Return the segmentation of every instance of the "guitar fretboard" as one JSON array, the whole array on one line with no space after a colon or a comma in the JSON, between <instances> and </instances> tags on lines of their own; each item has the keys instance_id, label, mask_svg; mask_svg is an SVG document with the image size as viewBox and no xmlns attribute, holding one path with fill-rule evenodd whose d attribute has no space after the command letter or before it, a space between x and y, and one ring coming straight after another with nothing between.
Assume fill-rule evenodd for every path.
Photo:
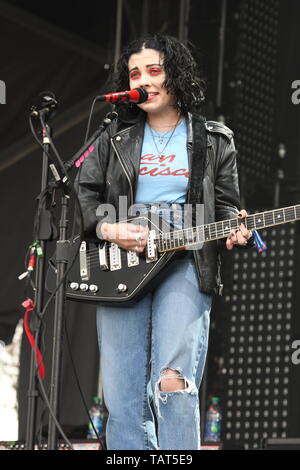
<instances>
[{"instance_id":1,"label":"guitar fretboard","mask_svg":"<svg viewBox=\"0 0 300 470\"><path fill-rule=\"evenodd\" d=\"M159 252L180 250L187 246L200 244L202 243L227 237L233 229L238 229L241 222L240 217L208 224L165 233L162 233L156 241ZM300 219L300 205L296 205L254 214L250 215L243 219L244 225L250 230L255 230L295 221Z\"/></svg>"}]
</instances>

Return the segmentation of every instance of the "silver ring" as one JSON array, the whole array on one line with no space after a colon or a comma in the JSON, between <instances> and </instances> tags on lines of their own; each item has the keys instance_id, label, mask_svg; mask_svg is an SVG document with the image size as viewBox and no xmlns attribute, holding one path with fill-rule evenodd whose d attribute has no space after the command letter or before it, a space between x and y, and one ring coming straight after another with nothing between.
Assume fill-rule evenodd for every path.
<instances>
[{"instance_id":1,"label":"silver ring","mask_svg":"<svg viewBox=\"0 0 300 470\"><path fill-rule=\"evenodd\" d=\"M138 241L141 239L142 235L141 233L137 233L135 236L135 240Z\"/></svg>"}]
</instances>

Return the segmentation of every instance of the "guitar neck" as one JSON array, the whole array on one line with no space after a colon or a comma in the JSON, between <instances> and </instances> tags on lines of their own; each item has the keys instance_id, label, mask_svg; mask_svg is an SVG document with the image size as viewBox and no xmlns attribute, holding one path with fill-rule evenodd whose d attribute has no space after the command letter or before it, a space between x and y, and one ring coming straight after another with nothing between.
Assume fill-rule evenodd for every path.
<instances>
[{"instance_id":1,"label":"guitar neck","mask_svg":"<svg viewBox=\"0 0 300 470\"><path fill-rule=\"evenodd\" d=\"M230 234L231 230L239 228L240 218L234 218L203 225L170 232L162 233L157 240L157 247L160 252L171 251L175 251L183 249L187 246L197 245L201 243L224 238ZM243 219L244 224L248 230L252 230L261 229L298 220L300 220L300 205L294 205L294 206L262 212L250 215Z\"/></svg>"}]
</instances>

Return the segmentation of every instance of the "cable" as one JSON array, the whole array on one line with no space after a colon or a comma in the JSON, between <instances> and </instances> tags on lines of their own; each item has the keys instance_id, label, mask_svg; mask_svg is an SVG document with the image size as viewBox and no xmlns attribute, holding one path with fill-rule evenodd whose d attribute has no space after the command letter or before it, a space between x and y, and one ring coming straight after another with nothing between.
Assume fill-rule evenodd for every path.
<instances>
[{"instance_id":1,"label":"cable","mask_svg":"<svg viewBox=\"0 0 300 470\"><path fill-rule=\"evenodd\" d=\"M39 390L42 394L42 397L47 406L48 409L57 427L63 438L72 449L73 449L72 445L62 429L52 409L42 382L40 370L40 367L43 363L43 358L39 351L38 346L39 334L42 323L41 319L39 318L40 323L37 328L35 333L34 342L30 341L33 349L34 355L33 353L35 368L35 376L37 377L39 384ZM27 317L26 322L29 322L29 315L34 309L34 305L31 299L30 301L31 305L26 307L27 308L26 315ZM26 331L27 335L32 335L28 329L28 324L27 327L25 326ZM37 359L37 355L41 356L40 357L39 363Z\"/></svg>"},{"instance_id":2,"label":"cable","mask_svg":"<svg viewBox=\"0 0 300 470\"><path fill-rule=\"evenodd\" d=\"M66 170L64 166L64 164L59 155L49 133L47 129L44 121L42 117L41 118L41 122L46 134L49 141L50 145L56 156L60 164L61 168L67 179L71 184L71 189L75 197L76 206L74 207L79 208L80 224L80 238L82 241L83 237L83 216L80 203L77 192L75 189L74 184L69 180L67 171ZM74 237L74 232L73 235Z\"/></svg>"},{"instance_id":3,"label":"cable","mask_svg":"<svg viewBox=\"0 0 300 470\"><path fill-rule=\"evenodd\" d=\"M98 97L95 97L90 108L87 127L84 141L83 145L87 142L90 130L91 122L95 104L96 104ZM75 205L74 211L73 220L72 237L74 238L75 227L77 218L77 205ZM78 184L79 186L79 182L81 170L82 166L80 166L78 174ZM78 186L76 189L74 185L74 190L77 194L78 192Z\"/></svg>"},{"instance_id":4,"label":"cable","mask_svg":"<svg viewBox=\"0 0 300 470\"><path fill-rule=\"evenodd\" d=\"M36 374L38 379L41 392L42 392L43 398L52 417L54 421L56 426L63 438L70 447L73 451L74 450L73 446L65 434L56 417L52 409L47 396L46 392L39 374L38 373ZM36 360L37 371L38 369L38 364Z\"/></svg>"},{"instance_id":5,"label":"cable","mask_svg":"<svg viewBox=\"0 0 300 470\"><path fill-rule=\"evenodd\" d=\"M67 341L68 350L74 375L80 395L86 412L88 417L89 421L91 424L99 442L104 450L106 448L103 441L98 434L90 415L83 393L79 380L78 375L74 361L71 350L71 346L68 334L67 323L66 319L65 317L64 325L64 329Z\"/></svg>"},{"instance_id":6,"label":"cable","mask_svg":"<svg viewBox=\"0 0 300 470\"><path fill-rule=\"evenodd\" d=\"M89 134L91 123L94 107L99 97L100 96L96 96L94 99L90 108L89 116L87 126L84 142L83 144L85 144L87 142ZM111 83L112 79L111 74L108 74L104 83L101 87L102 91L103 89L105 90L108 84Z\"/></svg>"},{"instance_id":7,"label":"cable","mask_svg":"<svg viewBox=\"0 0 300 470\"><path fill-rule=\"evenodd\" d=\"M84 141L84 145L87 142L89 134L91 122L93 113L94 107L98 99L98 97L95 97L92 103L90 110L88 121L85 137Z\"/></svg>"}]
</instances>

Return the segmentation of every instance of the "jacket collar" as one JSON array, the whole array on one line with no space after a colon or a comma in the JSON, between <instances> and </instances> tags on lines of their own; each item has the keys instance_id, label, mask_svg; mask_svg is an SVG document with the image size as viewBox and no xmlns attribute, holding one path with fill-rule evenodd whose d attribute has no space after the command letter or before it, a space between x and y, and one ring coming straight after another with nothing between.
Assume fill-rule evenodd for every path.
<instances>
[{"instance_id":1,"label":"jacket collar","mask_svg":"<svg viewBox=\"0 0 300 470\"><path fill-rule=\"evenodd\" d=\"M122 157L129 166L133 166L136 175L137 174L139 165L139 156L141 155L146 117L146 112L141 115L140 116L129 121L121 120L120 119L118 127L112 137ZM190 147L192 145L194 138L193 134L196 122L203 119L202 115L188 113L187 120L187 142ZM212 140L209 132L207 132L207 147L212 146ZM128 141L131 144L128 149Z\"/></svg>"},{"instance_id":2,"label":"jacket collar","mask_svg":"<svg viewBox=\"0 0 300 470\"><path fill-rule=\"evenodd\" d=\"M144 127L146 120L146 113L142 113L136 117L129 119L119 119L120 125L118 131L113 135L116 135L125 130L130 130L128 129L133 128L139 130ZM195 120L204 119L201 115L197 113L193 114L189 112L187 118L187 142L193 142L193 121ZM211 145L211 140L209 137L208 139Z\"/></svg>"}]
</instances>

